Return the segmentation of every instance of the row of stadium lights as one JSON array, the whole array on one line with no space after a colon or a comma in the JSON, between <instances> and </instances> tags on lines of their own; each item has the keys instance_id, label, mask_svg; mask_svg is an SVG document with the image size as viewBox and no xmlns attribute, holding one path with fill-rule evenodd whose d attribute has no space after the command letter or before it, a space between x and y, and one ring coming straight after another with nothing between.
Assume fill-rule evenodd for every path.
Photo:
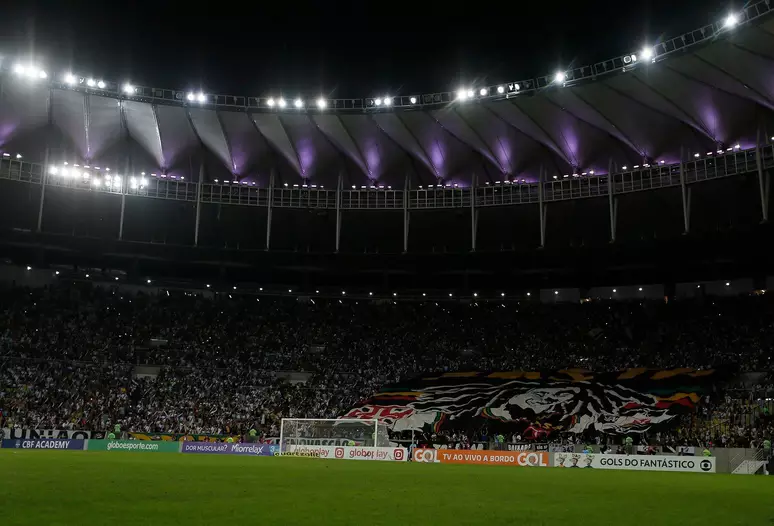
<instances>
[{"instance_id":1,"label":"row of stadium lights","mask_svg":"<svg viewBox=\"0 0 774 526\"><path fill-rule=\"evenodd\" d=\"M47 72L39 67L31 65L16 64L13 69L14 73L21 77L33 80L39 79L44 80L48 78ZM654 60L655 53L653 48L647 46L638 54L632 54L624 56L624 63L636 63L639 59ZM207 102L207 96L202 92L190 92L186 94L186 101L203 104ZM471 88L462 88L457 91L456 100L463 101L474 98L476 91ZM283 109L287 107L288 102L282 97L269 97L266 104L272 108L276 107ZM391 107L394 98L388 95L372 99L375 106ZM105 81L87 77L84 81L89 88L106 89ZM725 18L723 24L724 28L731 29L739 23L739 16L732 13ZM67 73L62 77L65 84L74 86L81 80L72 73ZM567 78L567 73L559 71L554 74L553 80L556 85L563 85ZM131 96L136 94L136 87L127 81L122 87L122 93ZM328 104L327 100L319 97L316 101L317 108L321 110L327 108ZM304 109L305 101L301 98L295 98L292 105L297 109ZM478 92L481 97L490 95L489 88L480 88ZM507 88L503 85L495 87L497 94L501 95L505 93ZM408 99L412 105L418 102L417 96L412 96ZM517 83L512 85L513 91L520 92L521 86Z\"/></svg>"},{"instance_id":2,"label":"row of stadium lights","mask_svg":"<svg viewBox=\"0 0 774 526\"><path fill-rule=\"evenodd\" d=\"M479 293L475 292L471 294L474 299L479 298ZM501 291L500 298L506 298L506 293ZM145 284L152 284L152 279L146 279ZM451 292L447 294L449 298L453 298L455 294ZM397 292L393 292L391 297L396 298L398 297ZM346 291L342 290L340 295L345 296L347 295ZM238 290L238 286L233 286L232 288L233 292ZM553 292L555 296L560 294L558 290L554 290ZM29 271L33 270L31 266L26 266L26 270ZM205 284L206 289L211 289L211 284ZM731 283L729 282L725 282L725 287L730 287ZM643 292L643 287L638 287L638 292ZM531 297L531 292L526 292L526 297ZM293 291L291 288L286 291L292 295ZM90 274L86 272L85 277L90 279ZM617 289L613 287L612 292L617 294ZM54 271L56 276L60 275L60 271ZM259 293L264 291L263 287L259 287ZM369 292L367 296L373 297L373 292ZM320 295L320 290L315 290L316 295ZM114 277L114 281L119 281L119 277ZM422 297L427 297L427 293L422 293ZM700 283L696 288L701 288Z\"/></svg>"},{"instance_id":3,"label":"row of stadium lights","mask_svg":"<svg viewBox=\"0 0 774 526\"><path fill-rule=\"evenodd\" d=\"M80 165L74 164L71 168L66 161L61 167L53 166L49 168L49 174L60 176L65 179L81 177L85 182L92 178L89 172L80 170ZM147 187L146 173L142 172L140 178L130 176L130 185L132 189ZM106 186L116 186L120 188L122 181L120 175L105 175ZM728 147L725 151L719 148L716 152L707 152L705 156L710 157L716 154L720 155L741 149L741 144L736 144L732 147ZM392 190L392 185L360 185L360 189L367 189ZM459 188L457 183L452 184L427 185L428 189ZM151 173L152 177L169 178L175 180L186 181L184 176L179 176ZM292 184L294 188L300 188L325 189L324 185L305 184ZM526 179L516 179L512 182L508 180L502 181L495 181L493 185L526 183ZM582 176L595 176L595 170L590 170L579 173L573 173L572 177L576 178ZM3 151L2 158L9 158L13 157L18 160L24 159L22 155L18 153L14 155ZM232 181L215 179L215 184L241 184L236 180ZM650 168L651 164L645 163L641 165L633 165L632 169ZM100 171L101 167L85 165L83 169ZM255 181L241 181L242 185L257 186ZM92 184L97 187L101 186L101 179L92 179ZM693 158L701 158L701 153L694 153ZM625 171L630 168L625 164L621 169ZM351 185L352 190L358 189L358 185ZM660 160L657 164L664 165L666 161ZM283 183L284 188L288 188L292 185ZM571 174L564 174L563 178L569 178ZM420 185L418 189L424 189L424 185ZM110 168L105 168L105 172L109 172ZM554 175L553 179L558 179L558 175ZM487 180L484 185L491 185ZM770 139L774 143L774 135Z\"/></svg>"}]
</instances>

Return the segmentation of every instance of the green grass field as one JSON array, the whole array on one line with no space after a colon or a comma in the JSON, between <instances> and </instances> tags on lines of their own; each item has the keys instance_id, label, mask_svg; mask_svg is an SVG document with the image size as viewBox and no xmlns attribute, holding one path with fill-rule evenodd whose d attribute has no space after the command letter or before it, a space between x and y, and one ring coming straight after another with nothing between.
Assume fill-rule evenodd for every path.
<instances>
[{"instance_id":1,"label":"green grass field","mask_svg":"<svg viewBox=\"0 0 774 526\"><path fill-rule=\"evenodd\" d=\"M348 526L407 525L587 525L646 526L774 525L774 477L448 465L238 456L0 450L0 523L4 525L212 525L325 525Z\"/></svg>"}]
</instances>

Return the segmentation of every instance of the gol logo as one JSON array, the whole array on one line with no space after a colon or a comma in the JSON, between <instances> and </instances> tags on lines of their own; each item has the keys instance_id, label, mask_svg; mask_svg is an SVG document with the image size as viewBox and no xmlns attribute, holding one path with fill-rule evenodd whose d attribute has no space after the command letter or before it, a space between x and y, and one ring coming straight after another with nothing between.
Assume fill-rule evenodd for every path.
<instances>
[{"instance_id":1,"label":"gol logo","mask_svg":"<svg viewBox=\"0 0 774 526\"><path fill-rule=\"evenodd\" d=\"M433 463L437 461L437 453L435 449L414 449L412 460L415 462L429 463Z\"/></svg>"},{"instance_id":2,"label":"gol logo","mask_svg":"<svg viewBox=\"0 0 774 526\"><path fill-rule=\"evenodd\" d=\"M335 450L335 458L340 459L344 458L344 456L345 452L343 447L336 447Z\"/></svg>"},{"instance_id":3,"label":"gol logo","mask_svg":"<svg viewBox=\"0 0 774 526\"><path fill-rule=\"evenodd\" d=\"M394 459L397 461L403 461L404 459L404 450L401 448L396 448L393 453Z\"/></svg>"},{"instance_id":4,"label":"gol logo","mask_svg":"<svg viewBox=\"0 0 774 526\"><path fill-rule=\"evenodd\" d=\"M710 471L712 467L712 463L708 460L702 460L700 464L700 469L701 467L702 471L706 472Z\"/></svg>"}]
</instances>

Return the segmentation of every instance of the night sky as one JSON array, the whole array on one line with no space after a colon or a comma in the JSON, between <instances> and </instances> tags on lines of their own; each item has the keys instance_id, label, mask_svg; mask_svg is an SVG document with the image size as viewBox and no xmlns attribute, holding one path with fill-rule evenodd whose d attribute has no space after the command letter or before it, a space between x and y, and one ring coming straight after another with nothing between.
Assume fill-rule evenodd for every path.
<instances>
[{"instance_id":1,"label":"night sky","mask_svg":"<svg viewBox=\"0 0 774 526\"><path fill-rule=\"evenodd\" d=\"M393 95L451 90L464 83L500 83L548 74L561 67L584 65L640 49L645 42L673 36L724 17L732 5L726 0L651 0L563 2L322 2L306 4L295 2L256 3L224 2L172 2L131 2L61 1L15 2L21 5L2 8L0 31L0 55L12 58L35 56L39 64L58 77L68 68L79 75L156 87L204 90L213 93L260 96L278 92L356 98L388 93Z\"/></svg>"}]
</instances>

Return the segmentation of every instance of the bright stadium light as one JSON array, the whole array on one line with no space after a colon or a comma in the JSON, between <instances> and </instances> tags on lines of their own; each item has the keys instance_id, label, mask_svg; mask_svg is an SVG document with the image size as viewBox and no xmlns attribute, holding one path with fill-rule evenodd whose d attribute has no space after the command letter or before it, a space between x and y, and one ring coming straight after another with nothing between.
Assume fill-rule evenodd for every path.
<instances>
[{"instance_id":1,"label":"bright stadium light","mask_svg":"<svg viewBox=\"0 0 774 526\"><path fill-rule=\"evenodd\" d=\"M302 99L298 98L294 100L294 106L297 108L302 108L304 104Z\"/></svg>"},{"instance_id":2,"label":"bright stadium light","mask_svg":"<svg viewBox=\"0 0 774 526\"><path fill-rule=\"evenodd\" d=\"M481 88L479 92L480 96L486 96L488 94L488 90L485 88Z\"/></svg>"},{"instance_id":3,"label":"bright stadium light","mask_svg":"<svg viewBox=\"0 0 774 526\"><path fill-rule=\"evenodd\" d=\"M186 98L189 102L193 102L195 100L195 96L194 93L189 92L186 96Z\"/></svg>"},{"instance_id":4,"label":"bright stadium light","mask_svg":"<svg viewBox=\"0 0 774 526\"><path fill-rule=\"evenodd\" d=\"M381 98L378 98L374 99L374 104L377 106L381 106L382 102L382 100Z\"/></svg>"},{"instance_id":5,"label":"bright stadium light","mask_svg":"<svg viewBox=\"0 0 774 526\"><path fill-rule=\"evenodd\" d=\"M730 13L726 18L724 22L724 27L728 28L732 28L738 24L739 20L738 16L736 14Z\"/></svg>"},{"instance_id":6,"label":"bright stadium light","mask_svg":"<svg viewBox=\"0 0 774 526\"><path fill-rule=\"evenodd\" d=\"M103 89L107 86L106 85L104 81L101 80L97 82L97 86L99 89Z\"/></svg>"},{"instance_id":7,"label":"bright stadium light","mask_svg":"<svg viewBox=\"0 0 774 526\"><path fill-rule=\"evenodd\" d=\"M416 104L417 100L416 97L412 97L414 96L410 97L410 103L412 104Z\"/></svg>"},{"instance_id":8,"label":"bright stadium light","mask_svg":"<svg viewBox=\"0 0 774 526\"><path fill-rule=\"evenodd\" d=\"M505 87L503 86L498 86L497 89L498 94L503 94L505 91Z\"/></svg>"},{"instance_id":9,"label":"bright stadium light","mask_svg":"<svg viewBox=\"0 0 774 526\"><path fill-rule=\"evenodd\" d=\"M559 83L563 83L566 79L566 75L565 73L560 71L555 74L554 78L555 82Z\"/></svg>"},{"instance_id":10,"label":"bright stadium light","mask_svg":"<svg viewBox=\"0 0 774 526\"><path fill-rule=\"evenodd\" d=\"M92 87L93 87L96 85L96 81L94 79L90 78L86 81L87 86Z\"/></svg>"},{"instance_id":11,"label":"bright stadium light","mask_svg":"<svg viewBox=\"0 0 774 526\"><path fill-rule=\"evenodd\" d=\"M196 98L197 102L201 103L205 103L206 101L206 96L201 92L197 94Z\"/></svg>"},{"instance_id":12,"label":"bright stadium light","mask_svg":"<svg viewBox=\"0 0 774 526\"><path fill-rule=\"evenodd\" d=\"M69 85L73 85L77 83L77 78L71 73L66 73L63 78L64 82Z\"/></svg>"},{"instance_id":13,"label":"bright stadium light","mask_svg":"<svg viewBox=\"0 0 774 526\"><path fill-rule=\"evenodd\" d=\"M317 107L321 109L325 109L327 107L327 103L325 99L321 98L320 97L317 101Z\"/></svg>"},{"instance_id":14,"label":"bright stadium light","mask_svg":"<svg viewBox=\"0 0 774 526\"><path fill-rule=\"evenodd\" d=\"M13 72L17 75L22 76L26 74L26 69L23 65L16 63L13 68Z\"/></svg>"},{"instance_id":15,"label":"bright stadium light","mask_svg":"<svg viewBox=\"0 0 774 526\"><path fill-rule=\"evenodd\" d=\"M135 88L132 84L128 83L127 83L123 85L123 90L125 94L129 94L130 95L135 93Z\"/></svg>"},{"instance_id":16,"label":"bright stadium light","mask_svg":"<svg viewBox=\"0 0 774 526\"><path fill-rule=\"evenodd\" d=\"M647 46L642 49L640 54L644 59L648 60L652 59L652 58L654 54L653 48Z\"/></svg>"},{"instance_id":17,"label":"bright stadium light","mask_svg":"<svg viewBox=\"0 0 774 526\"><path fill-rule=\"evenodd\" d=\"M467 96L468 91L464 89L459 89L457 92L457 99L462 101L468 99L468 94Z\"/></svg>"},{"instance_id":18,"label":"bright stadium light","mask_svg":"<svg viewBox=\"0 0 774 526\"><path fill-rule=\"evenodd\" d=\"M16 156L16 158L17 160L22 159L22 155L17 153Z\"/></svg>"},{"instance_id":19,"label":"bright stadium light","mask_svg":"<svg viewBox=\"0 0 774 526\"><path fill-rule=\"evenodd\" d=\"M58 168L55 166L51 166L49 170L49 173L53 175L57 175L59 172Z\"/></svg>"},{"instance_id":20,"label":"bright stadium light","mask_svg":"<svg viewBox=\"0 0 774 526\"><path fill-rule=\"evenodd\" d=\"M38 77L41 79L46 79L47 77L47 73L43 70L39 70L38 73Z\"/></svg>"},{"instance_id":21,"label":"bright stadium light","mask_svg":"<svg viewBox=\"0 0 774 526\"><path fill-rule=\"evenodd\" d=\"M285 108L287 103L286 102L284 99L285 98L279 98L277 102L277 105L281 108Z\"/></svg>"},{"instance_id":22,"label":"bright stadium light","mask_svg":"<svg viewBox=\"0 0 774 526\"><path fill-rule=\"evenodd\" d=\"M390 96L385 96L384 101L384 105L387 106L391 106L392 102L392 97Z\"/></svg>"},{"instance_id":23,"label":"bright stadium light","mask_svg":"<svg viewBox=\"0 0 774 526\"><path fill-rule=\"evenodd\" d=\"M275 100L273 98L269 98L267 101L267 105L270 107L274 107L275 105Z\"/></svg>"}]
</instances>

